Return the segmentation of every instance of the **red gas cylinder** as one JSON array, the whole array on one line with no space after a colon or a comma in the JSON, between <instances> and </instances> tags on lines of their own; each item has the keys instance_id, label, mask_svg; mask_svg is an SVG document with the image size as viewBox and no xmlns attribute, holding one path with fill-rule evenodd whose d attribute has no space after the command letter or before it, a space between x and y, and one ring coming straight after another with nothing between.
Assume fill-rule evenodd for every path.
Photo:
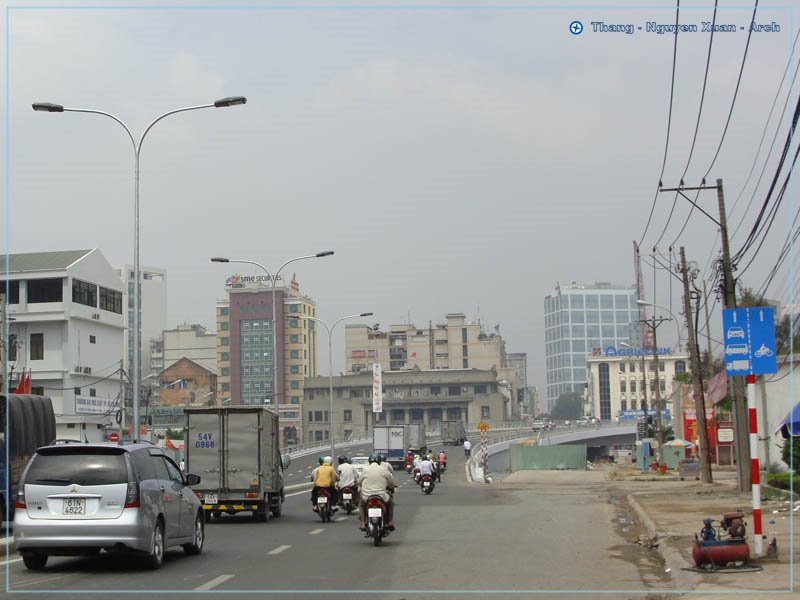
<instances>
[{"instance_id":1,"label":"red gas cylinder","mask_svg":"<svg viewBox=\"0 0 800 600\"><path fill-rule=\"evenodd\" d=\"M742 539L719 541L716 540L703 542L699 541L694 542L692 550L692 557L698 567L706 565L725 566L729 563L734 562L747 562L749 558L749 547L746 541Z\"/></svg>"}]
</instances>

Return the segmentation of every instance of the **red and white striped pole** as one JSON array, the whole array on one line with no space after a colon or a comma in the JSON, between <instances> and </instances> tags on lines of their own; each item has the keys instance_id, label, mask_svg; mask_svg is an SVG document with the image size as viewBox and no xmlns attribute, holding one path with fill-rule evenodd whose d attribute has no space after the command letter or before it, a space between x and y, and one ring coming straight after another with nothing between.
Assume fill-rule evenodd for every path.
<instances>
[{"instance_id":1,"label":"red and white striped pole","mask_svg":"<svg viewBox=\"0 0 800 600\"><path fill-rule=\"evenodd\" d=\"M754 549L756 557L763 557L763 541L761 511L760 474L758 451L757 416L756 406L755 375L747 375L747 398L749 418L749 435L751 459L751 467L754 535Z\"/></svg>"}]
</instances>

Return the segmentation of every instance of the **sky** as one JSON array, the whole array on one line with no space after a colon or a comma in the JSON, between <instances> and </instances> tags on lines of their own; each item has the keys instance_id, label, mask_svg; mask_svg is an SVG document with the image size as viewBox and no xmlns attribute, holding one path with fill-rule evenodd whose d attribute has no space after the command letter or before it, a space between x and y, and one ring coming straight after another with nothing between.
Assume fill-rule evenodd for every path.
<instances>
[{"instance_id":1,"label":"sky","mask_svg":"<svg viewBox=\"0 0 800 600\"><path fill-rule=\"evenodd\" d=\"M703 96L710 33L702 32L702 21L712 21L713 1L681 6L680 23L697 25L698 31L679 34L672 86L674 35L647 32L647 23L674 24L675 5L643 8L622 0L566 8L541 2L478 3L322 2L300 7L206 3L91 3L38 2L36 7L5 8L4 118L4 246L9 253L99 248L112 264L133 263L134 150L124 130L110 119L96 114L33 112L33 101L109 112L128 124L137 140L149 123L163 112L235 95L247 96L246 106L191 111L164 118L149 131L141 150L140 264L168 270L168 326L196 322L213 329L215 304L230 273L261 274L254 267L211 264L211 255L253 260L272 270L294 257L333 249L333 257L298 262L288 267L328 324L349 313L374 312L369 324L442 323L446 313L462 312L492 332L498 324L508 352L527 352L529 384L545 389L543 300L560 282L634 284L633 242L666 257L681 246L709 282L720 244L717 225L680 197L669 220L674 194L656 193L660 177L665 187L723 178L734 252L741 247L767 193L787 133L798 91L789 88L798 54L789 61L798 27L795 2L760 2L756 22L777 25L778 32L753 32L730 121L716 160L747 42L753 4L721 2L716 22L737 25L736 31L715 33ZM774 265L797 212L797 190L791 183L766 240L739 282L759 289ZM679 320L679 284L666 270L644 266L646 298L669 308ZM767 295L787 304L795 297L796 244L769 288ZM334 332L334 373L344 369L343 326ZM715 191L700 194L697 204L718 218ZM599 31L592 23L633 26L633 32ZM712 333L722 325L718 302L712 315ZM689 160L701 97L703 102L696 141ZM670 344L675 326L658 332ZM576 19L584 25L580 35L569 30ZM318 361L328 364L325 343Z\"/></svg>"}]
</instances>

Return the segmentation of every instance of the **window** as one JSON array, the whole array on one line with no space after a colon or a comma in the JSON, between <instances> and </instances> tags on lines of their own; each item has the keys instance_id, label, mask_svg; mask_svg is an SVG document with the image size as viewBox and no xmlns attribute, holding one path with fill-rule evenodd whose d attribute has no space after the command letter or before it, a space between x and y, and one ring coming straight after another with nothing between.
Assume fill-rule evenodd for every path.
<instances>
[{"instance_id":1,"label":"window","mask_svg":"<svg viewBox=\"0 0 800 600\"><path fill-rule=\"evenodd\" d=\"M229 313L229 308L227 307L221 307L219 310L219 314L222 316L227 316Z\"/></svg>"},{"instance_id":2,"label":"window","mask_svg":"<svg viewBox=\"0 0 800 600\"><path fill-rule=\"evenodd\" d=\"M467 330L466 328L462 328L462 343L465 344L466 344L468 340L467 337Z\"/></svg>"},{"instance_id":3,"label":"window","mask_svg":"<svg viewBox=\"0 0 800 600\"><path fill-rule=\"evenodd\" d=\"M665 364L662 360L660 363L659 361L659 372L665 372Z\"/></svg>"},{"instance_id":4,"label":"window","mask_svg":"<svg viewBox=\"0 0 800 600\"><path fill-rule=\"evenodd\" d=\"M481 406L481 418L490 418L490 407L488 406Z\"/></svg>"},{"instance_id":5,"label":"window","mask_svg":"<svg viewBox=\"0 0 800 600\"><path fill-rule=\"evenodd\" d=\"M77 279L73 279L72 290L72 301L86 306L95 307L97 306L97 286Z\"/></svg>"},{"instance_id":6,"label":"window","mask_svg":"<svg viewBox=\"0 0 800 600\"><path fill-rule=\"evenodd\" d=\"M300 371L299 366L295 365L291 365L293 366L290 366L290 373L293 374L299 374Z\"/></svg>"},{"instance_id":7,"label":"window","mask_svg":"<svg viewBox=\"0 0 800 600\"><path fill-rule=\"evenodd\" d=\"M313 411L308 411L308 422L314 422L314 416Z\"/></svg>"},{"instance_id":8,"label":"window","mask_svg":"<svg viewBox=\"0 0 800 600\"><path fill-rule=\"evenodd\" d=\"M622 363L619 363L619 372L621 373L625 373L626 369L626 365L624 362L620 362Z\"/></svg>"},{"instance_id":9,"label":"window","mask_svg":"<svg viewBox=\"0 0 800 600\"><path fill-rule=\"evenodd\" d=\"M30 360L44 360L44 333L34 333L30 335Z\"/></svg>"},{"instance_id":10,"label":"window","mask_svg":"<svg viewBox=\"0 0 800 600\"><path fill-rule=\"evenodd\" d=\"M96 397L96 389L94 388L90 388L89 392L89 396L92 397Z\"/></svg>"},{"instance_id":11,"label":"window","mask_svg":"<svg viewBox=\"0 0 800 600\"><path fill-rule=\"evenodd\" d=\"M299 381L291 381L290 384L290 388L295 390L300 388L299 383Z\"/></svg>"},{"instance_id":12,"label":"window","mask_svg":"<svg viewBox=\"0 0 800 600\"><path fill-rule=\"evenodd\" d=\"M222 352L221 355L221 360L224 361L228 361L230 360L230 356L229 352Z\"/></svg>"},{"instance_id":13,"label":"window","mask_svg":"<svg viewBox=\"0 0 800 600\"><path fill-rule=\"evenodd\" d=\"M424 418L424 409L410 409L410 416L411 422L423 422Z\"/></svg>"},{"instance_id":14,"label":"window","mask_svg":"<svg viewBox=\"0 0 800 600\"><path fill-rule=\"evenodd\" d=\"M322 411L318 411L320 410L314 412L314 421L316 421L320 422L323 420Z\"/></svg>"},{"instance_id":15,"label":"window","mask_svg":"<svg viewBox=\"0 0 800 600\"><path fill-rule=\"evenodd\" d=\"M623 381L620 381L620 392L622 393L626 393L627 382L625 380L621 380Z\"/></svg>"},{"instance_id":16,"label":"window","mask_svg":"<svg viewBox=\"0 0 800 600\"><path fill-rule=\"evenodd\" d=\"M226 321L224 321L220 323L220 329L223 331L228 331L229 329L229 323Z\"/></svg>"},{"instance_id":17,"label":"window","mask_svg":"<svg viewBox=\"0 0 800 600\"><path fill-rule=\"evenodd\" d=\"M289 312L292 313L298 313L299 311L299 305L295 304L291 304L293 305L289 305Z\"/></svg>"},{"instance_id":18,"label":"window","mask_svg":"<svg viewBox=\"0 0 800 600\"><path fill-rule=\"evenodd\" d=\"M96 344L96 336L94 335L89 335L89 343L92 344Z\"/></svg>"},{"instance_id":19,"label":"window","mask_svg":"<svg viewBox=\"0 0 800 600\"><path fill-rule=\"evenodd\" d=\"M474 388L474 393L477 394L486 394L487 392L487 387L484 383L479 385L475 385Z\"/></svg>"},{"instance_id":20,"label":"window","mask_svg":"<svg viewBox=\"0 0 800 600\"><path fill-rule=\"evenodd\" d=\"M468 362L469 362L467 358L464 358L462 361L462 367L465 368L469 368Z\"/></svg>"},{"instance_id":21,"label":"window","mask_svg":"<svg viewBox=\"0 0 800 600\"><path fill-rule=\"evenodd\" d=\"M230 384L228 383L222 383L222 391L225 392L230 392Z\"/></svg>"},{"instance_id":22,"label":"window","mask_svg":"<svg viewBox=\"0 0 800 600\"><path fill-rule=\"evenodd\" d=\"M299 354L299 350L290 350L290 358L295 359L296 359L300 358Z\"/></svg>"},{"instance_id":23,"label":"window","mask_svg":"<svg viewBox=\"0 0 800 600\"><path fill-rule=\"evenodd\" d=\"M223 346L229 346L229 338L227 337L221 337L220 340L220 345Z\"/></svg>"},{"instance_id":24,"label":"window","mask_svg":"<svg viewBox=\"0 0 800 600\"><path fill-rule=\"evenodd\" d=\"M230 370L228 367L225 367L221 368L221 376L226 377L228 377L230 374Z\"/></svg>"},{"instance_id":25,"label":"window","mask_svg":"<svg viewBox=\"0 0 800 600\"><path fill-rule=\"evenodd\" d=\"M14 333L9 336L9 355L8 360L12 362L17 362L17 350L18 344L17 337Z\"/></svg>"},{"instance_id":26,"label":"window","mask_svg":"<svg viewBox=\"0 0 800 600\"><path fill-rule=\"evenodd\" d=\"M459 386L448 386L448 395L453 396L462 394L461 393L461 387Z\"/></svg>"},{"instance_id":27,"label":"window","mask_svg":"<svg viewBox=\"0 0 800 600\"><path fill-rule=\"evenodd\" d=\"M666 390L666 384L665 380L661 379L660 382L659 389L660 387L660 392L665 392Z\"/></svg>"},{"instance_id":28,"label":"window","mask_svg":"<svg viewBox=\"0 0 800 600\"><path fill-rule=\"evenodd\" d=\"M81 394L81 388L79 387L75 387L73 390L75 395L78 396Z\"/></svg>"},{"instance_id":29,"label":"window","mask_svg":"<svg viewBox=\"0 0 800 600\"><path fill-rule=\"evenodd\" d=\"M19 304L19 283L18 279L13 281L8 281L7 296L9 304Z\"/></svg>"},{"instance_id":30,"label":"window","mask_svg":"<svg viewBox=\"0 0 800 600\"><path fill-rule=\"evenodd\" d=\"M439 386L431 386L430 389L430 394L433 396L437 396L441 395L441 387Z\"/></svg>"},{"instance_id":31,"label":"window","mask_svg":"<svg viewBox=\"0 0 800 600\"><path fill-rule=\"evenodd\" d=\"M347 409L345 411L344 409L343 421L348 422L352 421L352 410Z\"/></svg>"},{"instance_id":32,"label":"window","mask_svg":"<svg viewBox=\"0 0 800 600\"><path fill-rule=\"evenodd\" d=\"M297 319L289 319L289 327L295 328L299 327L299 320Z\"/></svg>"},{"instance_id":33,"label":"window","mask_svg":"<svg viewBox=\"0 0 800 600\"><path fill-rule=\"evenodd\" d=\"M105 310L119 314L122 314L122 292L115 290L113 290L100 286L99 308Z\"/></svg>"},{"instance_id":34,"label":"window","mask_svg":"<svg viewBox=\"0 0 800 600\"><path fill-rule=\"evenodd\" d=\"M63 302L63 284L61 278L49 278L47 279L38 279L28 280L27 286L29 303Z\"/></svg>"},{"instance_id":35,"label":"window","mask_svg":"<svg viewBox=\"0 0 800 600\"><path fill-rule=\"evenodd\" d=\"M293 334L289 336L289 342L292 343L299 343L299 335L295 334Z\"/></svg>"},{"instance_id":36,"label":"window","mask_svg":"<svg viewBox=\"0 0 800 600\"><path fill-rule=\"evenodd\" d=\"M621 400L620 404L622 412L627 410L627 401L625 400Z\"/></svg>"}]
</instances>

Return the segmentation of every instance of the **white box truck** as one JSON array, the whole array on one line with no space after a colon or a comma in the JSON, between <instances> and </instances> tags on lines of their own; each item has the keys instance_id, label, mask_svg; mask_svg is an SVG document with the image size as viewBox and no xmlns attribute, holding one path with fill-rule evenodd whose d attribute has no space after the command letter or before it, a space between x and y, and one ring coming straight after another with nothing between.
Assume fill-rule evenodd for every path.
<instances>
[{"instance_id":1,"label":"white box truck","mask_svg":"<svg viewBox=\"0 0 800 600\"><path fill-rule=\"evenodd\" d=\"M385 456L387 461L395 468L403 469L405 464L404 459L406 451L409 447L410 429L404 425L376 425L373 430L373 453Z\"/></svg>"},{"instance_id":2,"label":"white box truck","mask_svg":"<svg viewBox=\"0 0 800 600\"><path fill-rule=\"evenodd\" d=\"M440 431L442 442L445 444L450 444L459 445L463 443L467 436L463 422L459 420L445 420L440 422Z\"/></svg>"},{"instance_id":3,"label":"white box truck","mask_svg":"<svg viewBox=\"0 0 800 600\"><path fill-rule=\"evenodd\" d=\"M185 408L185 471L201 476L201 484L192 488L200 494L206 518L218 517L223 513L251 512L257 520L267 521L270 515L280 517L285 496L283 470L289 466L290 457L281 457L279 447L279 415L263 407L253 406L235 406L220 408Z\"/></svg>"},{"instance_id":4,"label":"white box truck","mask_svg":"<svg viewBox=\"0 0 800 600\"><path fill-rule=\"evenodd\" d=\"M409 436L407 450L409 449L416 453L427 447L426 430L425 425L421 423L416 424L410 424L405 426L409 429Z\"/></svg>"}]
</instances>

